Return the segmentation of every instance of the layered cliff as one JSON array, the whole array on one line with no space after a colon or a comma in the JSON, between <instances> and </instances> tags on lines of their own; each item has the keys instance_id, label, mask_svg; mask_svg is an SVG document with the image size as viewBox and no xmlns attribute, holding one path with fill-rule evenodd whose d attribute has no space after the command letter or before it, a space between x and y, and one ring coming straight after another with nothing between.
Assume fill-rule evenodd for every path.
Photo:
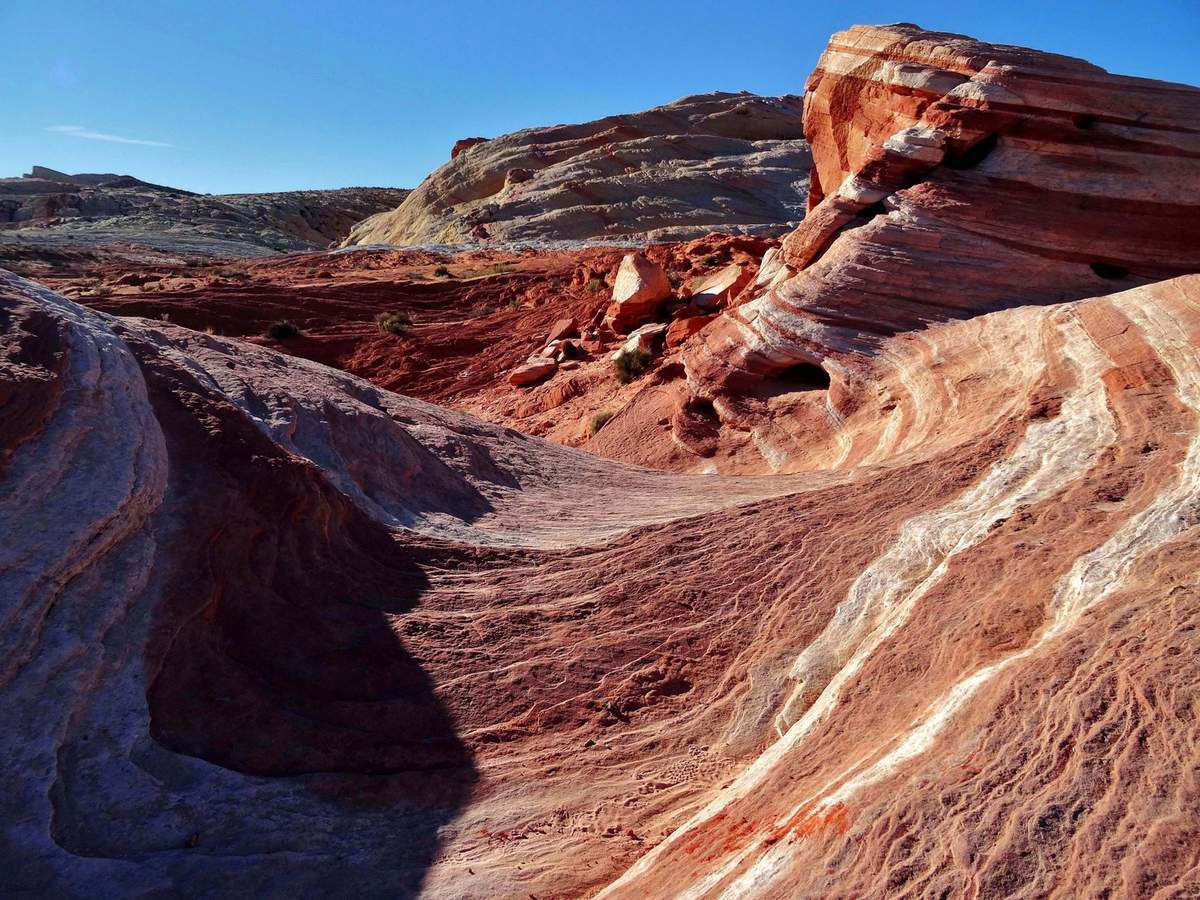
<instances>
[{"instance_id":1,"label":"layered cliff","mask_svg":"<svg viewBox=\"0 0 1200 900\"><path fill-rule=\"evenodd\" d=\"M766 98L743 93L716 93L692 96L638 113L608 117L582 124L529 129L489 140L460 140L450 161L426 178L396 210L375 215L355 227L345 244L387 243L400 245L595 239L686 240L714 231L754 234L782 233L803 217L810 158L803 136L802 105L799 97Z\"/></svg>"},{"instance_id":2,"label":"layered cliff","mask_svg":"<svg viewBox=\"0 0 1200 900\"><path fill-rule=\"evenodd\" d=\"M1200 206L1188 186L1200 181L1200 89L1109 74L1081 60L893 25L854 28L834 36L806 86L805 127L814 158L807 219L785 239L772 280L711 329L685 362L693 385L705 397L751 390L799 363L821 364L839 379L851 379L860 360L877 352L881 337L1011 306L1075 299L1200 270Z\"/></svg>"}]
</instances>

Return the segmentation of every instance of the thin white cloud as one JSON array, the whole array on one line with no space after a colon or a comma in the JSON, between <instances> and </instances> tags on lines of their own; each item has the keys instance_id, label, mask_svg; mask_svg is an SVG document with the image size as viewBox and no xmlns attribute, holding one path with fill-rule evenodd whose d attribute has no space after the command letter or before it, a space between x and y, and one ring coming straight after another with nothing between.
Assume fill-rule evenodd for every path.
<instances>
[{"instance_id":1,"label":"thin white cloud","mask_svg":"<svg viewBox=\"0 0 1200 900\"><path fill-rule=\"evenodd\" d=\"M58 125L47 127L47 131L68 136L86 139L133 145L170 148L175 146L165 142L125 137L97 131L79 125Z\"/></svg>"}]
</instances>

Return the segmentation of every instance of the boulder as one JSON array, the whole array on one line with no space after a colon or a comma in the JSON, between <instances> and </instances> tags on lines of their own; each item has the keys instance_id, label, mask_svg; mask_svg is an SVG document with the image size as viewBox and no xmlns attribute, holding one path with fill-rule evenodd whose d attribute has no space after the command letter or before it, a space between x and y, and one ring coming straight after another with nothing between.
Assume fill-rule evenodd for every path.
<instances>
[{"instance_id":1,"label":"boulder","mask_svg":"<svg viewBox=\"0 0 1200 900\"><path fill-rule=\"evenodd\" d=\"M664 270L639 252L626 254L621 263L613 286L612 299L603 321L616 333L627 333L655 316L663 303L671 294L671 285Z\"/></svg>"},{"instance_id":2,"label":"boulder","mask_svg":"<svg viewBox=\"0 0 1200 900\"><path fill-rule=\"evenodd\" d=\"M560 363L565 360L583 358L586 354L578 342L564 339L549 342L538 356L542 358L548 358Z\"/></svg>"},{"instance_id":3,"label":"boulder","mask_svg":"<svg viewBox=\"0 0 1200 900\"><path fill-rule=\"evenodd\" d=\"M556 359L536 355L530 357L525 363L510 372L508 376L509 383L515 386L529 386L537 383L554 373L557 367Z\"/></svg>"},{"instance_id":4,"label":"boulder","mask_svg":"<svg viewBox=\"0 0 1200 900\"><path fill-rule=\"evenodd\" d=\"M547 335L546 340L547 344L554 341L577 336L579 333L579 325L575 317L558 319L551 327Z\"/></svg>"},{"instance_id":5,"label":"boulder","mask_svg":"<svg viewBox=\"0 0 1200 900\"><path fill-rule=\"evenodd\" d=\"M740 265L731 264L716 271L692 278L685 285L683 293L696 307L708 311L727 306L751 280L752 271Z\"/></svg>"}]
</instances>

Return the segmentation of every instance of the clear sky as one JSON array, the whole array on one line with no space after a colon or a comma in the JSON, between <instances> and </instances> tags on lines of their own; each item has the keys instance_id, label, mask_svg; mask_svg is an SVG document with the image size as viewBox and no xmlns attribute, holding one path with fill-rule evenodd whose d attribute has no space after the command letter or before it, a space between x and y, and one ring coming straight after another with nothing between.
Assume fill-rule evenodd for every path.
<instances>
[{"instance_id":1,"label":"clear sky","mask_svg":"<svg viewBox=\"0 0 1200 900\"><path fill-rule=\"evenodd\" d=\"M198 191L229 192L357 185L412 186L445 160L455 139L633 111L708 90L747 90L763 94L799 93L830 33L856 23L903 22L1082 57L1115 72L1200 85L1200 0L989 0L911 0L888 2L688 0L684 2L526 2L519 0L288 2L205 0L0 0L0 33L7 35L0 77L0 175L17 175L36 163L71 172L119 172Z\"/></svg>"}]
</instances>

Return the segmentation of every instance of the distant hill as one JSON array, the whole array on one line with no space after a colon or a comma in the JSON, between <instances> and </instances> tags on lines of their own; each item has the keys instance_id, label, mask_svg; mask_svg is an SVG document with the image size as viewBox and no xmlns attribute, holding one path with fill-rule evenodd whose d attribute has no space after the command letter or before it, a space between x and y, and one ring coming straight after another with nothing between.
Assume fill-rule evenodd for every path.
<instances>
[{"instance_id":1,"label":"distant hill","mask_svg":"<svg viewBox=\"0 0 1200 900\"><path fill-rule=\"evenodd\" d=\"M226 255L258 256L277 251L298 251L324 248L345 238L355 223L378 212L393 208L410 193L402 189L359 187L267 193L206 195L146 182L129 175L84 173L71 175L35 165L27 175L0 179L0 239L76 244L100 244L116 241L131 241L162 249L182 249Z\"/></svg>"},{"instance_id":2,"label":"distant hill","mask_svg":"<svg viewBox=\"0 0 1200 900\"><path fill-rule=\"evenodd\" d=\"M491 139L467 138L455 144L449 161L425 179L396 210L377 215L355 227L346 244L459 244L528 241L631 239L653 241L689 240L714 231L738 234L780 235L804 217L811 155L804 139L802 97L717 92L692 96L641 112L612 116L586 123L533 128Z\"/></svg>"}]
</instances>

